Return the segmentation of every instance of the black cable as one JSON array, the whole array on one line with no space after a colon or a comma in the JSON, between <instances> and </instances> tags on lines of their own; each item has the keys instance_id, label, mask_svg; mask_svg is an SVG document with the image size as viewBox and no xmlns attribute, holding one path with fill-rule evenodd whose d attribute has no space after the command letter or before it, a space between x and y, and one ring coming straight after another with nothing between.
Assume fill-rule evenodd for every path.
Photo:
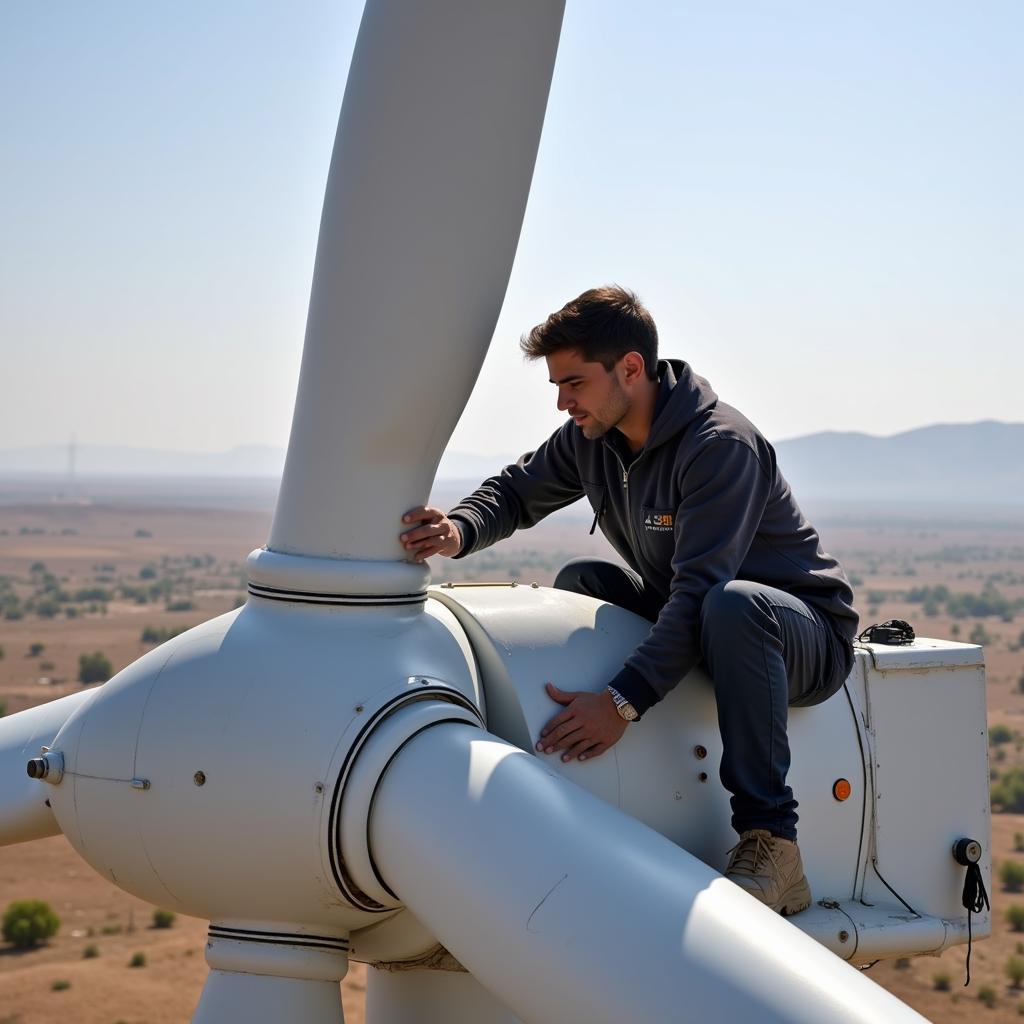
<instances>
[{"instance_id":1,"label":"black cable","mask_svg":"<svg viewBox=\"0 0 1024 1024\"><path fill-rule=\"evenodd\" d=\"M889 891L910 913L916 917L922 916L901 897L892 887L880 873L877 866L877 859L872 858L872 867L876 875L883 884Z\"/></svg>"},{"instance_id":2,"label":"black cable","mask_svg":"<svg viewBox=\"0 0 1024 1024\"><path fill-rule=\"evenodd\" d=\"M984 883L981 871L978 863L974 862L967 865L962 898L963 907L968 911L968 947L966 961L966 978L964 988L970 984L970 964L972 945L972 915L990 909L989 898Z\"/></svg>"}]
</instances>

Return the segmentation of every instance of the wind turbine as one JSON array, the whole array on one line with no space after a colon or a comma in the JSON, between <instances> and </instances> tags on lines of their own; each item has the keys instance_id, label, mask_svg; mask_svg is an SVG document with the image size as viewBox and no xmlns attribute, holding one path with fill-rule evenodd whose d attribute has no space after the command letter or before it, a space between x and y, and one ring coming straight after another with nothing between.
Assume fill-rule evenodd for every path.
<instances>
[{"instance_id":1,"label":"wind turbine","mask_svg":"<svg viewBox=\"0 0 1024 1024\"><path fill-rule=\"evenodd\" d=\"M648 627L614 606L536 586L430 587L427 567L404 562L394 517L422 500L477 375L505 293L533 171L563 13L561 0L369 0L355 48L327 186L295 415L282 486L267 546L249 555L249 602L160 646L103 685L0 720L0 844L62 833L95 870L138 897L209 920L209 976L193 1021L340 1023L339 984L350 956L371 963L367 1012L369 1024L656 1023L718 1017L722 1020L896 1022L922 1019L851 966L886 956L934 952L965 939L968 917L959 900L964 871L949 852L959 838L989 872L983 664L977 647L924 640L906 648L864 647L842 696L792 717L793 777L806 812L801 841L818 904L789 923L719 876L729 838L726 795L712 776L720 748L710 685L697 671L610 753L584 766L535 757L532 743L551 710L542 683L565 676L603 686ZM920 709L940 702L942 715L926 721ZM975 936L991 927L986 913L973 922Z\"/></svg>"}]
</instances>

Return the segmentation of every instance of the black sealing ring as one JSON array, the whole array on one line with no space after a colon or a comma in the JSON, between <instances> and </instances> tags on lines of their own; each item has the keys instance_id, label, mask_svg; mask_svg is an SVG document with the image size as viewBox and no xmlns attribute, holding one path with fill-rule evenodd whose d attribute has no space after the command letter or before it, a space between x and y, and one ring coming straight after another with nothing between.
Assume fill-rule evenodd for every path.
<instances>
[{"instance_id":1,"label":"black sealing ring","mask_svg":"<svg viewBox=\"0 0 1024 1024\"><path fill-rule=\"evenodd\" d=\"M952 849L952 854L957 863L965 867L979 862L982 854L982 847L979 842L970 838L964 837L955 842Z\"/></svg>"}]
</instances>

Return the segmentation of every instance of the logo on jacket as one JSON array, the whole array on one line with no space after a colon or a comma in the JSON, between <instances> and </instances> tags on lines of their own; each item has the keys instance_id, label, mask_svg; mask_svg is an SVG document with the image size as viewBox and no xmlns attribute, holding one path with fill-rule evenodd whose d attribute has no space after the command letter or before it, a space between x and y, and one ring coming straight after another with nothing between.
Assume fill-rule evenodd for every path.
<instances>
[{"instance_id":1,"label":"logo on jacket","mask_svg":"<svg viewBox=\"0 0 1024 1024\"><path fill-rule=\"evenodd\" d=\"M643 509L643 523L645 530L652 532L672 532L674 523L674 517L672 512L665 512L648 509Z\"/></svg>"}]
</instances>

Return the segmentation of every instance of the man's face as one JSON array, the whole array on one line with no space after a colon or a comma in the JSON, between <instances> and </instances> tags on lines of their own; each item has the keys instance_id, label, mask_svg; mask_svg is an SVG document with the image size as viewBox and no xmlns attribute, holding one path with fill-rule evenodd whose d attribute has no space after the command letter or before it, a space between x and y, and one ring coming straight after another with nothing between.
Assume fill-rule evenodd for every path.
<instances>
[{"instance_id":1,"label":"man's face","mask_svg":"<svg viewBox=\"0 0 1024 1024\"><path fill-rule=\"evenodd\" d=\"M629 396L620 384L615 369L607 372L601 363L584 361L582 354L577 350L565 350L546 357L550 380L558 389L558 410L567 412L588 439L593 440L602 436L618 424L629 411L631 406Z\"/></svg>"}]
</instances>

